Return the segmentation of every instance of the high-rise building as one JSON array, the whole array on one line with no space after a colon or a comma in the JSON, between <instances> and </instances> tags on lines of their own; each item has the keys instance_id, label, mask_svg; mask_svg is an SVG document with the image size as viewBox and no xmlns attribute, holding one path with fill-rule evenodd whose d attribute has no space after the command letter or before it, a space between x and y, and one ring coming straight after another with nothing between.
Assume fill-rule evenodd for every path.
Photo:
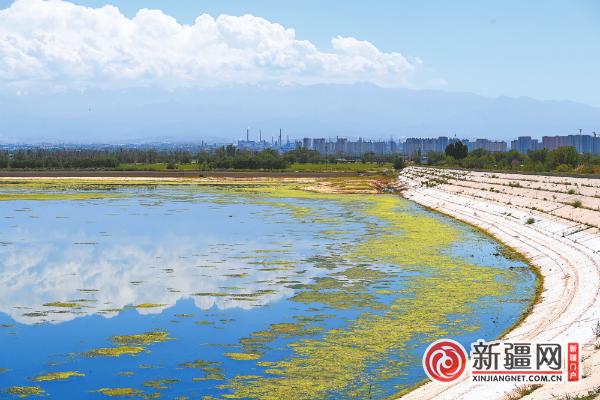
<instances>
[{"instance_id":1,"label":"high-rise building","mask_svg":"<svg viewBox=\"0 0 600 400\"><path fill-rule=\"evenodd\" d=\"M304 137L302 141L302 148L309 150L312 149L312 139L307 137Z\"/></svg>"},{"instance_id":2,"label":"high-rise building","mask_svg":"<svg viewBox=\"0 0 600 400\"><path fill-rule=\"evenodd\" d=\"M516 140L511 141L511 149L516 150L522 153L526 153L531 150L538 150L542 147L537 139L533 139L529 136L521 136Z\"/></svg>"},{"instance_id":3,"label":"high-rise building","mask_svg":"<svg viewBox=\"0 0 600 400\"><path fill-rule=\"evenodd\" d=\"M444 152L446 148L450 142L448 137L443 136L439 136L436 142L436 150L434 151L440 152Z\"/></svg>"},{"instance_id":4,"label":"high-rise building","mask_svg":"<svg viewBox=\"0 0 600 400\"><path fill-rule=\"evenodd\" d=\"M472 150L478 149L482 149L491 152L503 152L507 151L507 143L503 141L493 141L486 139L476 139L472 144Z\"/></svg>"},{"instance_id":5,"label":"high-rise building","mask_svg":"<svg viewBox=\"0 0 600 400\"><path fill-rule=\"evenodd\" d=\"M320 153L325 154L326 152L326 140L323 138L316 138L318 139L313 139L313 147L312 149Z\"/></svg>"},{"instance_id":6,"label":"high-rise building","mask_svg":"<svg viewBox=\"0 0 600 400\"><path fill-rule=\"evenodd\" d=\"M585 153L600 154L600 138L592 135L583 135L554 136L544 136L542 139L543 148L547 149L550 151L554 150L560 147L574 147L578 153Z\"/></svg>"}]
</instances>

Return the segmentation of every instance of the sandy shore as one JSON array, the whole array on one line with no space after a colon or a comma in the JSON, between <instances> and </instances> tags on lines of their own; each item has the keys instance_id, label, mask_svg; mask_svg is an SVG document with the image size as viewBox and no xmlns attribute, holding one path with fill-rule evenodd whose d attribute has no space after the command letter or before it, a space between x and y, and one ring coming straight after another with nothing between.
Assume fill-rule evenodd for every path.
<instances>
[{"instance_id":1,"label":"sandy shore","mask_svg":"<svg viewBox=\"0 0 600 400\"><path fill-rule=\"evenodd\" d=\"M504 337L509 341L577 341L583 344L583 380L577 384L546 385L524 395L530 388L508 384L473 384L466 378L449 385L427 383L402 398L408 399L575 399L600 389L600 349L600 338L595 337L593 328L600 319L600 204L600 179L552 177L548 176L508 174L411 167L404 170L397 179L406 198L484 229L496 238L528 257L531 263L537 267L544 280L543 291L538 302L522 323Z\"/></svg>"}]
</instances>

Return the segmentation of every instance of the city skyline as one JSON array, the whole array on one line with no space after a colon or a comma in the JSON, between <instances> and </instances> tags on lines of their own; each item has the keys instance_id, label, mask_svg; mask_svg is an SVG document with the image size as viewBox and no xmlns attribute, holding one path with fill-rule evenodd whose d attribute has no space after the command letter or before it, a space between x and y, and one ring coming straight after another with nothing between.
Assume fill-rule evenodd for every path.
<instances>
[{"instance_id":1,"label":"city skyline","mask_svg":"<svg viewBox=\"0 0 600 400\"><path fill-rule=\"evenodd\" d=\"M539 150L553 151L561 147L573 147L580 154L600 154L600 137L594 132L590 134L585 133L580 129L578 134L570 135L543 136L539 139L528 136L521 136L509 141L480 138L474 139L455 136L416 137L382 140L364 139L360 137L356 140L346 137L315 137L291 138L280 129L277 136L262 135L261 129L257 140L249 135L251 130L247 127L245 138L226 142L213 142L202 139L186 142L157 141L153 142L121 143L96 143L84 145L72 143L0 144L0 150L41 149L63 149L70 150L85 149L108 150L118 148L153 149L157 150L211 151L227 146L256 153L261 151L270 149L282 153L300 149L311 150L323 155L335 155L358 156L369 153L382 155L398 154L413 158L425 157L431 153L444 153L448 145L457 142L462 142L470 152L478 149L490 152L500 152L515 151L522 153Z\"/></svg>"}]
</instances>

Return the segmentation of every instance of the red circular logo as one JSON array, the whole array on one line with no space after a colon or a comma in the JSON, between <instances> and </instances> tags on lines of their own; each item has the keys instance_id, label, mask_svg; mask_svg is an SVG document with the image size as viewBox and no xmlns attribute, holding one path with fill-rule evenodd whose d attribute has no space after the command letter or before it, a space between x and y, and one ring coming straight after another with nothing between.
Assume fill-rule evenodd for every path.
<instances>
[{"instance_id":1,"label":"red circular logo","mask_svg":"<svg viewBox=\"0 0 600 400\"><path fill-rule=\"evenodd\" d=\"M467 354L464 348L456 341L449 339L442 339L434 342L428 347L423 356L423 367L428 376L433 380L446 383L451 382L461 377L465 371L467 360Z\"/></svg>"}]
</instances>

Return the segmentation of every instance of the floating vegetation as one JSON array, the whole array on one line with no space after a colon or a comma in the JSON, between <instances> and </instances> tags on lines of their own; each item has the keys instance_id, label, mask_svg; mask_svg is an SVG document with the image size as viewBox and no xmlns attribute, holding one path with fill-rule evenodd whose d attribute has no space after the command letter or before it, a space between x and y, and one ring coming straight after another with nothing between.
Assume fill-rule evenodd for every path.
<instances>
[{"instance_id":1,"label":"floating vegetation","mask_svg":"<svg viewBox=\"0 0 600 400\"><path fill-rule=\"evenodd\" d=\"M248 276L248 274L246 273L238 273L236 274L226 274L223 276L227 277L238 278L243 278Z\"/></svg>"},{"instance_id":2,"label":"floating vegetation","mask_svg":"<svg viewBox=\"0 0 600 400\"><path fill-rule=\"evenodd\" d=\"M479 298L501 294L509 285L498 281L500 276L506 277L506 271L479 266L446 255L442 250L459 240L458 232L451 225L425 215L401 211L409 206L406 201L390 196L374 196L360 199L359 204L365 204L361 211L367 215L386 222L387 226L377 226L377 234L356 246L350 256L356 263L386 263L401 267L407 271L421 272L408 281L405 293L410 296L410 302L403 296L383 308L384 314L366 313L360 316L345 329L332 329L321 339L304 339L290 344L294 355L272 365L269 371L274 377L258 377L250 379L237 377L230 380L226 386L234 391L230 398L276 399L281 398L322 398L327 393L336 393L352 387L356 379L370 363L383 358L391 351L403 351L410 338L416 335L433 338L461 331L463 327L449 325L449 316L468 313ZM353 308L374 305L375 301L371 294L363 290L369 285L386 277L387 273L363 267L353 267L334 275L348 280L329 278L316 279L313 284L306 285L292 300L307 303L321 303L334 308ZM378 371L382 377L385 371ZM360 387L352 390L360 392Z\"/></svg>"},{"instance_id":3,"label":"floating vegetation","mask_svg":"<svg viewBox=\"0 0 600 400\"><path fill-rule=\"evenodd\" d=\"M48 307L67 308L75 308L80 306L80 304L71 302L51 302L53 303L49 303L43 304L43 306Z\"/></svg>"},{"instance_id":4,"label":"floating vegetation","mask_svg":"<svg viewBox=\"0 0 600 400\"><path fill-rule=\"evenodd\" d=\"M5 391L9 394L16 396L20 398L26 398L32 396L45 396L46 392L42 388L38 386L14 386L9 388Z\"/></svg>"},{"instance_id":5,"label":"floating vegetation","mask_svg":"<svg viewBox=\"0 0 600 400\"><path fill-rule=\"evenodd\" d=\"M192 381L202 381L215 380L220 381L225 379L224 375L219 373L210 373L202 377L198 377L192 378Z\"/></svg>"},{"instance_id":6,"label":"floating vegetation","mask_svg":"<svg viewBox=\"0 0 600 400\"><path fill-rule=\"evenodd\" d=\"M260 354L250 353L245 353L233 352L223 354L233 360L240 361L256 360L260 358L261 356Z\"/></svg>"},{"instance_id":7,"label":"floating vegetation","mask_svg":"<svg viewBox=\"0 0 600 400\"><path fill-rule=\"evenodd\" d=\"M23 316L32 318L45 317L48 315L46 312L42 312L36 311L35 312L31 312L22 314Z\"/></svg>"},{"instance_id":8,"label":"floating vegetation","mask_svg":"<svg viewBox=\"0 0 600 400\"><path fill-rule=\"evenodd\" d=\"M83 377L86 375L85 374L74 371L67 371L63 372L55 372L33 378L34 381L51 381L64 380L68 379L72 377Z\"/></svg>"},{"instance_id":9,"label":"floating vegetation","mask_svg":"<svg viewBox=\"0 0 600 400\"><path fill-rule=\"evenodd\" d=\"M146 348L139 346L121 346L117 347L105 348L100 348L89 351L84 354L88 357L119 357L123 355L136 355L144 351Z\"/></svg>"},{"instance_id":10,"label":"floating vegetation","mask_svg":"<svg viewBox=\"0 0 600 400\"><path fill-rule=\"evenodd\" d=\"M195 361L183 363L183 364L179 365L184 368L197 368L204 369L204 368L222 364L219 362L200 360L195 360Z\"/></svg>"},{"instance_id":11,"label":"floating vegetation","mask_svg":"<svg viewBox=\"0 0 600 400\"><path fill-rule=\"evenodd\" d=\"M300 292L291 298L292 301L309 304L312 303L320 303L332 308L342 309L363 308L376 305L375 297L371 294L366 292L356 292L352 290L357 288L342 281L331 278L323 278L318 280L314 285L305 285L306 290Z\"/></svg>"},{"instance_id":12,"label":"floating vegetation","mask_svg":"<svg viewBox=\"0 0 600 400\"><path fill-rule=\"evenodd\" d=\"M0 368L0 374L5 373L9 371L11 371L7 368Z\"/></svg>"},{"instance_id":13,"label":"floating vegetation","mask_svg":"<svg viewBox=\"0 0 600 400\"><path fill-rule=\"evenodd\" d=\"M97 390L97 392L102 394L106 396L118 397L144 396L145 392L137 389L131 388L102 388Z\"/></svg>"},{"instance_id":14,"label":"floating vegetation","mask_svg":"<svg viewBox=\"0 0 600 400\"><path fill-rule=\"evenodd\" d=\"M145 303L136 305L131 306L127 306L130 308L141 309L155 308L159 308L167 306L167 304L158 304L148 303Z\"/></svg>"},{"instance_id":15,"label":"floating vegetation","mask_svg":"<svg viewBox=\"0 0 600 400\"><path fill-rule=\"evenodd\" d=\"M154 389L161 390L168 389L168 387L181 381L177 379L156 379L158 380L153 380L145 381L143 384L144 386L154 388Z\"/></svg>"},{"instance_id":16,"label":"floating vegetation","mask_svg":"<svg viewBox=\"0 0 600 400\"><path fill-rule=\"evenodd\" d=\"M119 196L115 194L99 193L66 192L64 193L0 193L0 201L13 201L30 200L43 201L51 200L55 201L60 200L80 200L101 199Z\"/></svg>"},{"instance_id":17,"label":"floating vegetation","mask_svg":"<svg viewBox=\"0 0 600 400\"><path fill-rule=\"evenodd\" d=\"M164 331L154 331L145 333L130 335L114 336L109 339L117 345L133 345L140 346L172 340L175 340L170 337L168 332Z\"/></svg>"},{"instance_id":18,"label":"floating vegetation","mask_svg":"<svg viewBox=\"0 0 600 400\"><path fill-rule=\"evenodd\" d=\"M89 351L84 354L88 357L119 357L123 355L137 355L146 350L146 346L154 343L158 343L173 340L166 331L153 331L140 334L113 336L109 339L115 344L116 347L100 348Z\"/></svg>"}]
</instances>

